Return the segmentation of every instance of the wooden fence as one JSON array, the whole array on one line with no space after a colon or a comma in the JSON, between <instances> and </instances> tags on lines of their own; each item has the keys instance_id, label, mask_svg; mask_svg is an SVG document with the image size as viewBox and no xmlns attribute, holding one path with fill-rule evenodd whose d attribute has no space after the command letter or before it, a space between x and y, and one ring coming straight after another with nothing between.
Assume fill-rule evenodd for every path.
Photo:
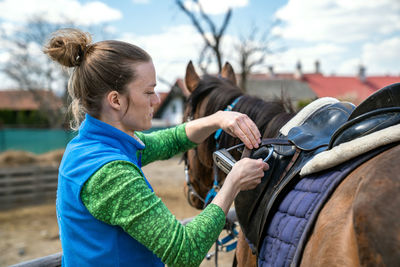
<instances>
[{"instance_id":1,"label":"wooden fence","mask_svg":"<svg viewBox=\"0 0 400 267\"><path fill-rule=\"evenodd\" d=\"M58 171L58 167L54 167L48 166L44 167L36 166L23 166L25 167L0 168L0 209L5 209L12 208L29 204L36 204L54 199L55 200L56 196Z\"/></svg>"}]
</instances>

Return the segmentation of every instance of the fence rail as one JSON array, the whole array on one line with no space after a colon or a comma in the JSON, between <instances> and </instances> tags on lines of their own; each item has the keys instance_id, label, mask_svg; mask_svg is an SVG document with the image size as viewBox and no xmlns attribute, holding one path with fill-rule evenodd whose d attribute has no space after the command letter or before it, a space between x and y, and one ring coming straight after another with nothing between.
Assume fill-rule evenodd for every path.
<instances>
[{"instance_id":1,"label":"fence rail","mask_svg":"<svg viewBox=\"0 0 400 267\"><path fill-rule=\"evenodd\" d=\"M12 208L29 204L36 204L56 198L58 167L50 166L43 167L41 166L25 166L27 167L3 168L0 169L0 209L5 209Z\"/></svg>"}]
</instances>

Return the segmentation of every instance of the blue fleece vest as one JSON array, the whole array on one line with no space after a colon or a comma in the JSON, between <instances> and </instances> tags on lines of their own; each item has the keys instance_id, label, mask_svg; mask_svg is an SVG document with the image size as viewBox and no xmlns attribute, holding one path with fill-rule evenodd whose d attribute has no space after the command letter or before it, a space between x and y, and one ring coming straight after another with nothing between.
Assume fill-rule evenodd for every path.
<instances>
[{"instance_id":1,"label":"blue fleece vest","mask_svg":"<svg viewBox=\"0 0 400 267\"><path fill-rule=\"evenodd\" d=\"M80 196L81 190L85 182L100 168L107 163L116 160L122 160L131 162L140 168L140 162L137 158L137 151L144 149L144 145L125 133L105 123L86 114L86 118L79 129L79 133L67 146L59 170L57 197L57 215L63 252L62 266L164 266L160 259L144 246L130 236L120 227L110 225L96 219L91 215L82 202ZM153 190L147 180L145 179L150 189Z\"/></svg>"}]
</instances>

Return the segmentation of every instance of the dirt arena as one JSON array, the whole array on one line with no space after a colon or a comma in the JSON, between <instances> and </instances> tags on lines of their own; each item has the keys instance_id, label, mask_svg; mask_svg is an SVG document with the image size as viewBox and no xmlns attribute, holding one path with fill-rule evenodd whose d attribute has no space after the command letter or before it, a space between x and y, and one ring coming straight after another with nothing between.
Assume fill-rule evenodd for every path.
<instances>
[{"instance_id":1,"label":"dirt arena","mask_svg":"<svg viewBox=\"0 0 400 267\"><path fill-rule=\"evenodd\" d=\"M24 207L12 210L4 211L0 211L0 267L7 266L32 259L56 253L61 251L61 245L58 236L58 230L55 212L55 202L36 206ZM194 216L200 212L190 207L185 197L183 190L184 177L183 164L179 164L180 158L176 157L169 160L156 162L144 167L143 170L146 176L152 185L156 193L162 198L164 202L171 211L178 219L182 219ZM218 266L232 266L233 252L227 253L219 253L218 262ZM215 266L214 261L214 257L211 261L206 260L199 266Z\"/></svg>"}]
</instances>

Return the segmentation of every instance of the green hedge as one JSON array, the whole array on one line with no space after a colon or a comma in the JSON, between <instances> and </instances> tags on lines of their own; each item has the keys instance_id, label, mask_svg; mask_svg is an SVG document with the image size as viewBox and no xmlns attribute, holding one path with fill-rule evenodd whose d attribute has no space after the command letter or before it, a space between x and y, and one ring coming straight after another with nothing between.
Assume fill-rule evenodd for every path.
<instances>
[{"instance_id":1,"label":"green hedge","mask_svg":"<svg viewBox=\"0 0 400 267\"><path fill-rule=\"evenodd\" d=\"M18 111L4 110L0 110L0 125L15 126L38 126L45 127L49 126L49 122L47 118L42 114L38 111Z\"/></svg>"}]
</instances>

